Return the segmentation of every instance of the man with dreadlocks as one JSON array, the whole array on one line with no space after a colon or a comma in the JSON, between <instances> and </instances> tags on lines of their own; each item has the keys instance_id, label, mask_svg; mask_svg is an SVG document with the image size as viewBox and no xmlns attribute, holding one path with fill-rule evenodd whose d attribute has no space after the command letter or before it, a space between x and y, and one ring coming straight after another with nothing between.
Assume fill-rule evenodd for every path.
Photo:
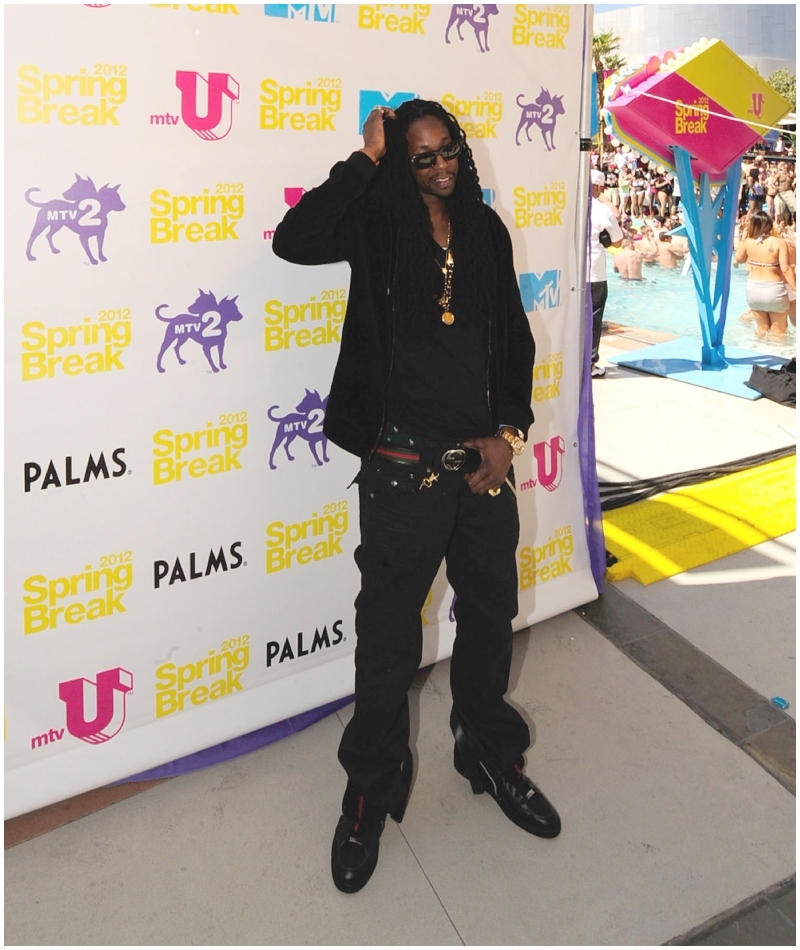
<instances>
[{"instance_id":1,"label":"man with dreadlocks","mask_svg":"<svg viewBox=\"0 0 800 950\"><path fill-rule=\"evenodd\" d=\"M333 167L327 181L304 195L276 229L272 248L278 256L298 264L350 263L351 281L340 352L331 387L324 428L329 440L362 459L359 483L361 541L354 555L362 576L356 604L355 710L340 743L339 758L348 779L332 847L332 875L337 888L350 894L364 887L375 869L386 814L401 822L410 792L413 762L409 744L408 692L422 658L422 608L443 558L455 595L456 637L451 658L452 728L455 737L454 766L477 794L489 792L509 819L531 834L549 838L561 832L556 810L522 771L531 734L521 715L506 702L512 647L512 621L518 610L516 559L519 525L511 462L521 452L533 416L530 407L534 345L515 275L509 234L497 215L485 205L471 151L455 118L435 102L411 99L395 110L377 107L363 125L364 147Z\"/></svg>"}]
</instances>

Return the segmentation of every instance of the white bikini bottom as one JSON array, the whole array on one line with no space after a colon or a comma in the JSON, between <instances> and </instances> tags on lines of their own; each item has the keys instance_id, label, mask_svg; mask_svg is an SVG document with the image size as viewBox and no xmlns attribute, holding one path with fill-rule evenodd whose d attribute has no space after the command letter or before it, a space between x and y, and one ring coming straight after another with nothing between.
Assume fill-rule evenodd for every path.
<instances>
[{"instance_id":1,"label":"white bikini bottom","mask_svg":"<svg viewBox=\"0 0 800 950\"><path fill-rule=\"evenodd\" d=\"M753 310L776 313L786 313L789 309L789 299L786 286L783 281L765 281L749 278L746 285L746 300L749 307Z\"/></svg>"}]
</instances>

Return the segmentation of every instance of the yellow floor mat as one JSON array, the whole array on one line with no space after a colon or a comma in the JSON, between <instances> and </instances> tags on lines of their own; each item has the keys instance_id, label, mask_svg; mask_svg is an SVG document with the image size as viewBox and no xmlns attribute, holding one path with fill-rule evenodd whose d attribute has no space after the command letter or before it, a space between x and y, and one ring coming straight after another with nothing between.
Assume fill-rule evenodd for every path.
<instances>
[{"instance_id":1,"label":"yellow floor mat","mask_svg":"<svg viewBox=\"0 0 800 950\"><path fill-rule=\"evenodd\" d=\"M646 585L713 561L790 532L796 527L796 456L793 455L693 486L679 489L605 513L603 517L607 549L619 560L607 570L607 579L617 581L631 577Z\"/></svg>"}]
</instances>

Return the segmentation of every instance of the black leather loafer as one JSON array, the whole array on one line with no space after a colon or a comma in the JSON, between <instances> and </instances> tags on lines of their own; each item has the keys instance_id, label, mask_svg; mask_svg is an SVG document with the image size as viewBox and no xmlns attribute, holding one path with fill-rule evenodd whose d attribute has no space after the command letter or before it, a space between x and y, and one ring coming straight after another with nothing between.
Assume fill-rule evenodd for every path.
<instances>
[{"instance_id":1,"label":"black leather loafer","mask_svg":"<svg viewBox=\"0 0 800 950\"><path fill-rule=\"evenodd\" d=\"M522 760L510 768L501 772L489 767L473 754L469 741L459 723L454 729L456 741L454 752L454 765L457 771L469 780L474 794L490 793L505 815L515 824L527 832L543 838L553 838L559 835L561 828L560 817L553 806L540 790L522 771Z\"/></svg>"},{"instance_id":2,"label":"black leather loafer","mask_svg":"<svg viewBox=\"0 0 800 950\"><path fill-rule=\"evenodd\" d=\"M336 888L346 893L354 893L363 888L373 874L378 861L379 842L385 823L385 815L370 808L361 795L358 800L357 809L355 818L342 815L337 825L332 845L331 858L332 877Z\"/></svg>"}]
</instances>

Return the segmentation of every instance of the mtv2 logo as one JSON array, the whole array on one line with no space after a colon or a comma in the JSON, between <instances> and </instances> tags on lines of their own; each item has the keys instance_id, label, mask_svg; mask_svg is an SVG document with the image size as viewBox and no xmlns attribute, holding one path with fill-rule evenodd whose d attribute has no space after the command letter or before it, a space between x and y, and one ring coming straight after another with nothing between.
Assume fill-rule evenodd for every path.
<instances>
[{"instance_id":1,"label":"mtv2 logo","mask_svg":"<svg viewBox=\"0 0 800 950\"><path fill-rule=\"evenodd\" d=\"M291 443L299 436L305 440L317 465L321 466L330 461L327 454L327 446L328 440L323 431L323 426L328 397L321 398L318 391L306 389L304 397L295 408L295 412L282 416L273 415L273 411L279 409L278 405L272 406L267 412L268 418L278 424L269 459L270 469L274 470L278 467L274 462L275 453L282 445L289 461L295 461L289 450ZM318 453L318 446L322 454L321 460Z\"/></svg>"},{"instance_id":2,"label":"mtv2 logo","mask_svg":"<svg viewBox=\"0 0 800 950\"><path fill-rule=\"evenodd\" d=\"M522 102L523 94L517 96L516 101L521 110L520 120L515 135L516 144L520 145L519 136L521 131L525 132L528 142L532 141L529 131L534 124L539 128L547 151L555 150L554 133L558 116L565 114L563 102L563 95L551 95L549 91L542 86L539 96L531 103Z\"/></svg>"},{"instance_id":3,"label":"mtv2 logo","mask_svg":"<svg viewBox=\"0 0 800 950\"><path fill-rule=\"evenodd\" d=\"M449 36L451 28L455 26L460 41L464 40L461 31L462 24L468 24L474 32L480 52L489 51L488 42L489 16L499 14L498 5L476 5L456 4L451 6L451 11L445 34L445 43L450 44Z\"/></svg>"},{"instance_id":4,"label":"mtv2 logo","mask_svg":"<svg viewBox=\"0 0 800 950\"><path fill-rule=\"evenodd\" d=\"M519 274L519 281L522 300L525 311L529 312L553 308L561 305L561 270L555 269L542 272L541 274L534 272Z\"/></svg>"},{"instance_id":5,"label":"mtv2 logo","mask_svg":"<svg viewBox=\"0 0 800 950\"><path fill-rule=\"evenodd\" d=\"M240 87L237 81L228 73L209 72L207 80L198 72L177 70L175 82L181 94L181 118L186 125L201 138L207 141L216 141L227 136L233 126L233 103L239 100ZM205 100L205 114L201 116L199 112L201 98Z\"/></svg>"},{"instance_id":6,"label":"mtv2 logo","mask_svg":"<svg viewBox=\"0 0 800 950\"><path fill-rule=\"evenodd\" d=\"M26 201L38 209L35 222L27 243L26 254L29 261L36 261L31 249L36 238L44 232L52 254L62 253L53 243L53 234L65 227L76 234L91 264L96 265L98 261L107 262L103 249L109 214L113 211L123 211L126 207L119 194L119 185L111 187L107 183L98 190L91 178L83 178L75 173L75 180L60 198L41 203L31 198L32 194L41 190L35 187L28 189L25 194ZM89 241L95 239L97 257L93 255Z\"/></svg>"},{"instance_id":7,"label":"mtv2 logo","mask_svg":"<svg viewBox=\"0 0 800 950\"><path fill-rule=\"evenodd\" d=\"M336 4L264 4L264 10L265 16L289 19L300 19L308 21L334 23Z\"/></svg>"},{"instance_id":8,"label":"mtv2 logo","mask_svg":"<svg viewBox=\"0 0 800 950\"><path fill-rule=\"evenodd\" d=\"M212 292L205 292L199 289L199 297L187 307L187 312L171 317L162 316L161 312L168 304L160 304L155 311L156 318L167 324L164 337L157 359L157 367L159 372L163 373L162 359L168 349L173 348L180 365L186 365L186 360L182 358L180 351L187 339L191 339L202 347L206 359L214 373L228 368L223 358L229 323L241 321L243 316L236 303L238 296L233 298L224 297L219 303ZM219 366L215 365L212 355L212 349L216 349Z\"/></svg>"}]
</instances>

